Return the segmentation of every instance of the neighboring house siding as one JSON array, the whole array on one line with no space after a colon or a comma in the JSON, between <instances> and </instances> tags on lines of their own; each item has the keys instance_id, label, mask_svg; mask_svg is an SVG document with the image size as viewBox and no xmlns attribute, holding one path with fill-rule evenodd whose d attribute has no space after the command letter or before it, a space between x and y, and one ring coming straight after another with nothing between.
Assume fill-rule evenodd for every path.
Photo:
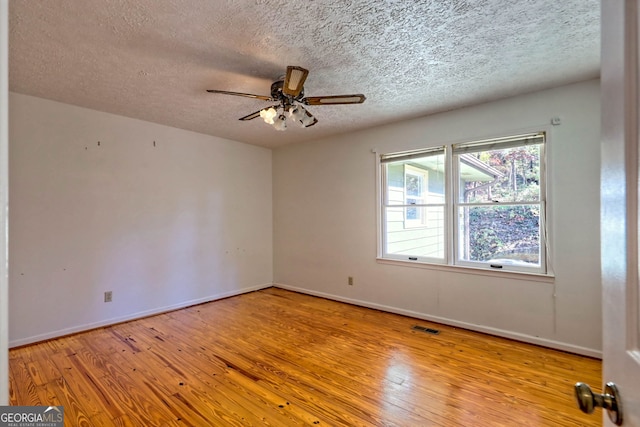
<instances>
[{"instance_id":1,"label":"neighboring house siding","mask_svg":"<svg viewBox=\"0 0 640 427\"><path fill-rule=\"evenodd\" d=\"M405 207L387 209L387 252L390 253L432 257L442 257L444 253L444 237L443 233L444 213L441 207L424 207L426 217L422 225L408 225L405 216ZM387 172L389 204L405 204L404 188L405 184L405 165L401 164L394 165L390 163ZM433 189L443 188L444 175L436 171L419 168L427 173L428 191L426 195L426 203L444 203L444 195L432 192ZM417 164L413 166L420 168Z\"/></svg>"}]
</instances>

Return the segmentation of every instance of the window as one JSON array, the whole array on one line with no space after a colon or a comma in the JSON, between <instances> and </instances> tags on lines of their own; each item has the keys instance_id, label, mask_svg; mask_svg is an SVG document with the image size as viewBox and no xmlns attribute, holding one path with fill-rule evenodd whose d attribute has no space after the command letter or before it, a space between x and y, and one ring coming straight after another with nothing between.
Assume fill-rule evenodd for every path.
<instances>
[{"instance_id":1,"label":"window","mask_svg":"<svg viewBox=\"0 0 640 427\"><path fill-rule=\"evenodd\" d=\"M443 262L445 258L445 151L443 146L435 149L385 156L382 160L384 181L383 208L385 242L384 255L389 258L404 260L411 259L426 262Z\"/></svg>"},{"instance_id":2,"label":"window","mask_svg":"<svg viewBox=\"0 0 640 427\"><path fill-rule=\"evenodd\" d=\"M532 273L546 273L545 190L545 133L530 134L440 147L432 149L382 155L380 159L382 185L381 258L414 262L433 263Z\"/></svg>"}]
</instances>

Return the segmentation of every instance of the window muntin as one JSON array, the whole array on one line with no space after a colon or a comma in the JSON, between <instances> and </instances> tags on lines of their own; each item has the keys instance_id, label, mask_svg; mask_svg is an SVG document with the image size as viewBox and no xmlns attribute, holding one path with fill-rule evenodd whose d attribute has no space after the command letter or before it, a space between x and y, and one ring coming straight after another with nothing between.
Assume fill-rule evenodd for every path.
<instances>
[{"instance_id":1,"label":"window muntin","mask_svg":"<svg viewBox=\"0 0 640 427\"><path fill-rule=\"evenodd\" d=\"M394 153L381 156L383 192L381 254L383 258L420 262L468 266L492 269L546 274L545 177L545 132L536 133L456 145L409 153ZM444 190L453 189L451 196Z\"/></svg>"}]
</instances>

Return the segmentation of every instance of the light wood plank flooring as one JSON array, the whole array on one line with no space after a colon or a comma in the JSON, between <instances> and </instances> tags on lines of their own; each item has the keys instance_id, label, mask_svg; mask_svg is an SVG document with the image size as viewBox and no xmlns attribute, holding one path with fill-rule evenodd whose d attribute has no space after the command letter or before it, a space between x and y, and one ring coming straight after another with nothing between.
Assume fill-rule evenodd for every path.
<instances>
[{"instance_id":1,"label":"light wood plank flooring","mask_svg":"<svg viewBox=\"0 0 640 427\"><path fill-rule=\"evenodd\" d=\"M12 350L10 350L10 403L16 405L64 405L66 426L295 426L601 426L601 413L585 416L575 407L572 386L576 381L587 382L600 391L601 361L427 322L272 288ZM441 330L439 336L412 330L414 324Z\"/></svg>"}]
</instances>

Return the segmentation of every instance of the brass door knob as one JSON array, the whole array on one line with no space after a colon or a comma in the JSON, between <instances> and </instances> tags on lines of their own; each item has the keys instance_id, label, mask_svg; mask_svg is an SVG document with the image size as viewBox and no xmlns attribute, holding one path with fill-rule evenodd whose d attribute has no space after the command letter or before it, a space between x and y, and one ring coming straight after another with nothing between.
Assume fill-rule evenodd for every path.
<instances>
[{"instance_id":1,"label":"brass door knob","mask_svg":"<svg viewBox=\"0 0 640 427\"><path fill-rule=\"evenodd\" d=\"M580 409L585 413L589 414L593 413L596 407L601 407L607 410L610 420L615 424L619 426L623 424L623 417L622 404L617 387L614 383L610 382L605 385L605 394L593 393L589 385L584 383L579 382L574 385L577 402Z\"/></svg>"}]
</instances>

